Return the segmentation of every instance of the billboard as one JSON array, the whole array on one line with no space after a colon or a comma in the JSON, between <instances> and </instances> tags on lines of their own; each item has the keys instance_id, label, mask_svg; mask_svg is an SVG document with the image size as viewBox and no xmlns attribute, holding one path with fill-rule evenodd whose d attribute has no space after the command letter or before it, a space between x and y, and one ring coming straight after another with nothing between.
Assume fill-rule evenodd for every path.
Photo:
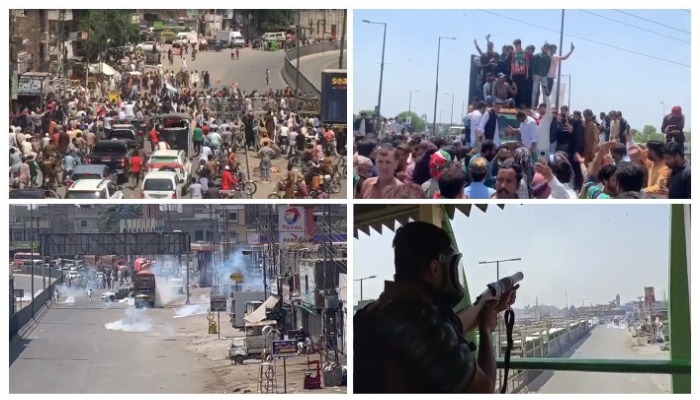
<instances>
[{"instance_id":1,"label":"billboard","mask_svg":"<svg viewBox=\"0 0 700 400\"><path fill-rule=\"evenodd\" d=\"M279 206L278 211L279 221L278 225L279 229L279 241L280 247L285 247L287 244L295 242L306 240L306 219L305 210L303 207L285 206Z\"/></svg>"},{"instance_id":2,"label":"billboard","mask_svg":"<svg viewBox=\"0 0 700 400\"><path fill-rule=\"evenodd\" d=\"M644 290L644 300L645 304L649 305L653 304L656 300L655 299L654 287L645 287Z\"/></svg>"}]
</instances>

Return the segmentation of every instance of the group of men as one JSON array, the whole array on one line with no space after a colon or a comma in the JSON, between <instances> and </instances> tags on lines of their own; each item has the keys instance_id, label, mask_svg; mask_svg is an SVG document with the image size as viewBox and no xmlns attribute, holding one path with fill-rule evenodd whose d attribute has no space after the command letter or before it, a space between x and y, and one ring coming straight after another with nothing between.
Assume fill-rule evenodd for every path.
<instances>
[{"instance_id":1,"label":"group of men","mask_svg":"<svg viewBox=\"0 0 700 400\"><path fill-rule=\"evenodd\" d=\"M618 111L602 114L599 122L591 110L569 112L568 107L562 106L555 121L548 109L548 98L537 110L519 110L516 116L520 126L501 129L497 126L500 105L496 103L488 109L483 101L470 110L464 122L470 128L462 141L449 142L444 137L415 135L393 135L379 141L374 134L354 144L355 198L468 198L475 199L498 198L664 198L679 199L690 198L690 162L686 158L684 146L684 118L680 106L675 106L662 122L665 141L651 141L645 144L636 143L627 122ZM539 135L550 135L549 149L539 149ZM514 135L516 140L499 143L499 133Z\"/></svg>"}]
</instances>

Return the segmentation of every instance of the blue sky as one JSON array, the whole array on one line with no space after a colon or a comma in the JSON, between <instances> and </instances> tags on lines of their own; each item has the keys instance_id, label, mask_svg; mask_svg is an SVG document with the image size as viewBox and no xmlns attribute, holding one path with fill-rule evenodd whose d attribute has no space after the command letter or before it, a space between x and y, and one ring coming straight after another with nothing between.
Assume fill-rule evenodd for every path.
<instances>
[{"instance_id":1,"label":"blue sky","mask_svg":"<svg viewBox=\"0 0 700 400\"><path fill-rule=\"evenodd\" d=\"M606 303L620 293L622 303L643 295L644 286L654 286L657 299L661 300L668 286L668 276L670 213L670 205L508 205L503 209L489 207L485 213L475 209L468 218L458 213L452 224L460 251L464 254L463 262L472 296L482 291L488 283L496 280L496 265L479 265L478 262L521 257L522 261L500 264L501 277L522 271L525 276L518 294L518 308L534 304L538 295L540 303L564 307L567 293L569 304L581 305L581 299L588 297L586 304ZM364 299L376 298L382 290L384 280L392 280L394 271L392 241L395 233L389 231L381 236L374 230L370 237L362 233L353 243L353 275L355 279L374 275L378 278L363 282ZM357 303L360 295L359 282L354 282L353 303Z\"/></svg>"},{"instance_id":2,"label":"blue sky","mask_svg":"<svg viewBox=\"0 0 700 400\"><path fill-rule=\"evenodd\" d=\"M442 109L442 123L449 122L452 96L444 93L455 93L454 122L461 122L462 104L467 98L469 66L469 55L477 53L472 41L476 38L482 50L486 49L485 35L490 33L496 51L520 37L524 46L532 44L539 50L544 42L559 44L560 10L379 10L356 10L354 14L353 47L354 71L354 110L373 109L377 100L382 44L382 26L363 23L363 19L388 23L381 114L393 116L408 109L409 90L421 90L413 95L411 109L419 114L427 114L432 122L438 36L458 37L456 41L442 41L439 90L437 111L439 120ZM662 100L666 105L666 113L675 105L681 105L686 116L686 129L690 128L690 68L638 55L586 41L582 38L690 65L690 35L612 10L566 10L564 55L573 41L576 48L571 58L562 64L562 74L572 74L572 108L580 110L590 107L597 115L601 111L620 110L634 128L641 130L644 125L660 126L663 115ZM690 14L680 10L619 10L684 31L690 32ZM622 23L681 39L674 40L627 26ZM528 23L515 22L492 13ZM550 29L545 30L528 24Z\"/></svg>"}]
</instances>

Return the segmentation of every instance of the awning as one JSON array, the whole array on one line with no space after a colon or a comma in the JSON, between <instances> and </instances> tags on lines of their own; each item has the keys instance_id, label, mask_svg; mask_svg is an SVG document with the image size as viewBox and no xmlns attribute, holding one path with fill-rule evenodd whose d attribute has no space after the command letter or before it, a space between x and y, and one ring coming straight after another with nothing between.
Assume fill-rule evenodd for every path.
<instances>
[{"instance_id":1,"label":"awning","mask_svg":"<svg viewBox=\"0 0 700 400\"><path fill-rule=\"evenodd\" d=\"M316 313L314 309L309 305L305 303L301 302L300 301L299 307L309 313L313 315L316 315Z\"/></svg>"},{"instance_id":2,"label":"awning","mask_svg":"<svg viewBox=\"0 0 700 400\"><path fill-rule=\"evenodd\" d=\"M266 319L267 310L274 308L277 304L279 300L279 296L272 295L255 310L249 315L244 317L244 320L249 323L257 323L262 321Z\"/></svg>"},{"instance_id":3,"label":"awning","mask_svg":"<svg viewBox=\"0 0 700 400\"><path fill-rule=\"evenodd\" d=\"M110 76L120 75L119 72L109 65L105 63L100 63L96 64L90 64L89 69L89 74L102 74Z\"/></svg>"},{"instance_id":4,"label":"awning","mask_svg":"<svg viewBox=\"0 0 700 400\"><path fill-rule=\"evenodd\" d=\"M356 205L354 209L354 235L357 239L360 231L370 236L371 228L382 234L383 227L385 227L394 232L396 221L403 225L411 220L418 220L420 213L420 205L414 204L403 204L385 205L377 204L375 205ZM455 212L458 211L468 217L473 207L485 212L487 208L487 204L446 205L443 205L447 210L450 219L454 218ZM505 205L496 205L502 209Z\"/></svg>"}]
</instances>

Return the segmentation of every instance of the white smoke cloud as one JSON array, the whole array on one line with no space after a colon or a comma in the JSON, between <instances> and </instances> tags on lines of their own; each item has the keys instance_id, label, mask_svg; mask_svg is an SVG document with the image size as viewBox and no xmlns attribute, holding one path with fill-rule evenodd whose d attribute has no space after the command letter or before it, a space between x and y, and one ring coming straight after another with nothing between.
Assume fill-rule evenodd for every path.
<instances>
[{"instance_id":1,"label":"white smoke cloud","mask_svg":"<svg viewBox=\"0 0 700 400\"><path fill-rule=\"evenodd\" d=\"M238 285L238 290L263 290L263 278L262 271L259 265L252 265L251 256L242 254L242 249L236 249L226 257L222 262L214 263L212 268L214 285L219 282L220 292L211 294L228 295L230 292L231 288L235 288L235 283L230 280L231 273L240 273L244 277L243 282Z\"/></svg>"},{"instance_id":2,"label":"white smoke cloud","mask_svg":"<svg viewBox=\"0 0 700 400\"><path fill-rule=\"evenodd\" d=\"M76 302L76 298L83 297L87 297L87 291L83 289L79 288L75 286L69 287L65 284L61 284L56 286L59 295L57 303L60 304L71 304Z\"/></svg>"},{"instance_id":3,"label":"white smoke cloud","mask_svg":"<svg viewBox=\"0 0 700 400\"><path fill-rule=\"evenodd\" d=\"M105 328L109 330L128 332L148 332L153 328L154 324L153 320L149 317L147 309L134 309L130 308L125 310L124 316L119 320L105 324Z\"/></svg>"},{"instance_id":4,"label":"white smoke cloud","mask_svg":"<svg viewBox=\"0 0 700 400\"><path fill-rule=\"evenodd\" d=\"M190 316L198 315L207 314L209 306L209 304L193 304L189 305L185 305L175 310L175 314L172 318L182 318Z\"/></svg>"}]
</instances>

